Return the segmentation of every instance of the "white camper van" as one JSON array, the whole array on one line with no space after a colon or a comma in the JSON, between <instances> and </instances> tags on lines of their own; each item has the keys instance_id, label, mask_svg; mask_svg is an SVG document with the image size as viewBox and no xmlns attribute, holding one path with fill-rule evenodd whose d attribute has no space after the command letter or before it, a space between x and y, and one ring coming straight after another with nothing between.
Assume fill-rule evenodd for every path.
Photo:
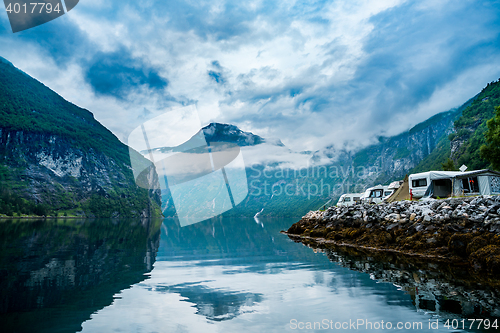
<instances>
[{"instance_id":1,"label":"white camper van","mask_svg":"<svg viewBox=\"0 0 500 333\"><path fill-rule=\"evenodd\" d=\"M361 198L362 203L381 203L385 198L390 196L393 193L394 189L389 189L388 186L378 185L377 185L366 190Z\"/></svg>"},{"instance_id":2,"label":"white camper van","mask_svg":"<svg viewBox=\"0 0 500 333\"><path fill-rule=\"evenodd\" d=\"M452 185L452 179L457 175L461 174L461 172L449 171L431 171L414 174L409 175L409 189L414 198L422 198L425 194L430 185L434 182L434 188L437 190L436 193L437 196L443 197L447 196L441 189L445 187L450 190L446 191L448 195L450 194Z\"/></svg>"},{"instance_id":3,"label":"white camper van","mask_svg":"<svg viewBox=\"0 0 500 333\"><path fill-rule=\"evenodd\" d=\"M338 207L345 206L351 206L356 204L360 202L361 200L362 193L349 193L347 194L343 194L339 199L336 206Z\"/></svg>"},{"instance_id":4,"label":"white camper van","mask_svg":"<svg viewBox=\"0 0 500 333\"><path fill-rule=\"evenodd\" d=\"M409 175L409 189L414 198L421 198L425 196L442 198L451 196L468 195L485 195L498 194L500 191L500 173L492 170L484 169L482 170L475 170L466 172L450 171L432 171L414 174Z\"/></svg>"}]
</instances>

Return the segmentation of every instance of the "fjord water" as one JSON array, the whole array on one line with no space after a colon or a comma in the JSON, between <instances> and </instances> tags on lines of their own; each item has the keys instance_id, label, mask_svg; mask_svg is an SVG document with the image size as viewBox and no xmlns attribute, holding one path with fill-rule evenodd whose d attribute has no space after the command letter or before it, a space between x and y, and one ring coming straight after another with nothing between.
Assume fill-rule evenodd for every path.
<instances>
[{"instance_id":1,"label":"fjord water","mask_svg":"<svg viewBox=\"0 0 500 333\"><path fill-rule=\"evenodd\" d=\"M498 314L495 309L500 307L494 290L468 283L465 276L442 273L447 270L432 263L419 264L392 257L385 258L339 249L315 250L291 240L279 231L287 229L297 219L215 219L181 228L172 218L163 221L139 220L134 221L86 220L4 221L0 223L0 332L231 332L356 331L365 332L386 330L389 321L392 325L391 331L417 331L432 332L477 331L476 329L455 330L443 326L448 319L488 318L493 322ZM420 322L423 328L397 329L397 323L412 325Z\"/></svg>"}]
</instances>

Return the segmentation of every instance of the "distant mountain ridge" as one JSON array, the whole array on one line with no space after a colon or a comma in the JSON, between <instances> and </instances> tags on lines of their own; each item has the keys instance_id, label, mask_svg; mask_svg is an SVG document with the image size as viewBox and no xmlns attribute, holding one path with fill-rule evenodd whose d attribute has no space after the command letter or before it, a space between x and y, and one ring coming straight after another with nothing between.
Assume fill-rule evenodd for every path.
<instances>
[{"instance_id":1,"label":"distant mountain ridge","mask_svg":"<svg viewBox=\"0 0 500 333\"><path fill-rule=\"evenodd\" d=\"M67 101L41 83L16 68L7 60L0 57L0 214L49 215L63 214L90 217L136 217L159 216L159 192L154 189L158 179L150 178L151 190L141 189L135 183L131 169L128 147L122 143L107 129L94 119L93 114ZM136 158L144 159L138 153Z\"/></svg>"},{"instance_id":2,"label":"distant mountain ridge","mask_svg":"<svg viewBox=\"0 0 500 333\"><path fill-rule=\"evenodd\" d=\"M241 147L254 146L268 142L268 141L261 137L252 133L242 131L236 125L217 123L213 122L202 128L187 141L175 147L159 147L151 148L150 151L171 152L182 152L197 148L199 144L200 133L202 133L205 140L208 145L213 142L226 142L233 143ZM281 146L285 146L278 140L274 144ZM143 150L140 154L147 154L148 150Z\"/></svg>"},{"instance_id":3,"label":"distant mountain ridge","mask_svg":"<svg viewBox=\"0 0 500 333\"><path fill-rule=\"evenodd\" d=\"M208 125L202 128L202 130L208 143L213 142L229 142L234 143L241 147L248 146L252 146L264 143L266 140L259 136L249 132L245 132L241 130L237 127L233 125L229 124L215 123L213 122Z\"/></svg>"}]
</instances>

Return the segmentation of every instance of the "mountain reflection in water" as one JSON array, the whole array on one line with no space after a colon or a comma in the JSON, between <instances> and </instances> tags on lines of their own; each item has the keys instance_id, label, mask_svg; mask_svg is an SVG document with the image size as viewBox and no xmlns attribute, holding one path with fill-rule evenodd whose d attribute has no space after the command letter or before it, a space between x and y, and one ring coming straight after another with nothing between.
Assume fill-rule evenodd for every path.
<instances>
[{"instance_id":1,"label":"mountain reflection in water","mask_svg":"<svg viewBox=\"0 0 500 333\"><path fill-rule=\"evenodd\" d=\"M236 292L214 289L200 284L190 283L184 283L182 284L155 288L155 292L168 292L177 293L187 301L195 305L197 309L196 314L204 316L210 320L219 321L231 319L251 308L255 304L262 301L262 295L252 293Z\"/></svg>"},{"instance_id":2,"label":"mountain reflection in water","mask_svg":"<svg viewBox=\"0 0 500 333\"><path fill-rule=\"evenodd\" d=\"M342 322L353 320L420 322L427 325L430 320L440 320L440 328L431 332L451 332L442 326L447 318L495 318L499 316L498 282L494 278L477 276L463 268L405 257L335 247L311 248L291 240L280 232L294 223L295 219L255 219L218 218L182 228L172 219L161 221L113 221L109 220L79 221L4 221L0 223L0 332L218 332L292 332L291 319L306 322L321 322L325 319ZM393 329L394 332L409 331Z\"/></svg>"},{"instance_id":3,"label":"mountain reflection in water","mask_svg":"<svg viewBox=\"0 0 500 333\"><path fill-rule=\"evenodd\" d=\"M147 278L144 274L151 271L159 244L159 229L161 221L140 220L130 221L92 220L9 220L0 222L0 324L2 332L73 332L81 330L81 323L89 318L92 313L112 303L116 293Z\"/></svg>"}]
</instances>

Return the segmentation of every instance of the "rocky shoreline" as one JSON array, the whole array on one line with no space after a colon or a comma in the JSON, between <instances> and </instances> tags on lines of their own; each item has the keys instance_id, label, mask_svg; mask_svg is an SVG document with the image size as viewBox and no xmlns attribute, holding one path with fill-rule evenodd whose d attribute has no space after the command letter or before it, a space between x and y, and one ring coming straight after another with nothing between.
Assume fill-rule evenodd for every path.
<instances>
[{"instance_id":1,"label":"rocky shoreline","mask_svg":"<svg viewBox=\"0 0 500 333\"><path fill-rule=\"evenodd\" d=\"M467 264L473 268L495 274L500 272L500 196L477 196L479 197L453 198L441 200L430 199L425 201L401 201L388 204L368 205L359 205L348 207L331 207L324 211L311 211L289 228L286 234L295 239L299 238L309 243L328 244L328 243L377 251L384 251Z\"/></svg>"}]
</instances>

